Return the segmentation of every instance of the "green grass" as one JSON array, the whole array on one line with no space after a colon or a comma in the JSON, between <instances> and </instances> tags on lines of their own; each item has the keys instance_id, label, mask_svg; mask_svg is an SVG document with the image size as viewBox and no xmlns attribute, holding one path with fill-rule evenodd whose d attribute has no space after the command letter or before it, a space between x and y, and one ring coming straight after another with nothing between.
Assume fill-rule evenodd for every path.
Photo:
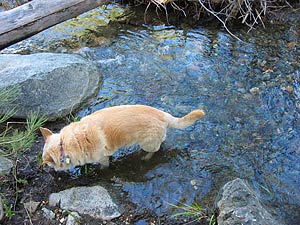
<instances>
[{"instance_id":1,"label":"green grass","mask_svg":"<svg viewBox=\"0 0 300 225\"><path fill-rule=\"evenodd\" d=\"M181 212L176 212L178 213L173 214L173 217L187 217L193 219L193 222L202 220L203 219L207 220L209 224L210 225L215 225L216 223L215 215L212 213L209 217L207 210L199 205L198 203L194 203L191 205L185 205L185 204L177 206L178 205L171 205L175 208L173 209L181 210Z\"/></svg>"},{"instance_id":2,"label":"green grass","mask_svg":"<svg viewBox=\"0 0 300 225\"><path fill-rule=\"evenodd\" d=\"M8 127L5 130L5 131L0 134L0 145L4 147L6 151L4 152L8 152L8 155L14 154L26 151L27 150L32 146L36 137L36 131L45 123L47 119L45 116L41 116L40 117L38 113L32 113L27 119L25 123L25 128L26 129L22 130L18 128L16 129L12 129ZM13 124L13 122L10 123Z\"/></svg>"},{"instance_id":3,"label":"green grass","mask_svg":"<svg viewBox=\"0 0 300 225\"><path fill-rule=\"evenodd\" d=\"M14 87L13 87L0 91L0 107L7 107L11 108L9 109L2 115L0 115L0 124L4 123L16 113L16 109L14 106L14 104L17 99L19 95L19 88L20 87L16 86Z\"/></svg>"},{"instance_id":4,"label":"green grass","mask_svg":"<svg viewBox=\"0 0 300 225\"><path fill-rule=\"evenodd\" d=\"M10 219L14 216L13 209L13 204L8 204L8 202L4 195L2 193L1 195L2 199L3 209L5 217L6 217Z\"/></svg>"},{"instance_id":5,"label":"green grass","mask_svg":"<svg viewBox=\"0 0 300 225\"><path fill-rule=\"evenodd\" d=\"M30 114L25 122L16 122L12 121L11 117L15 114L16 110L15 104L19 94L19 89L16 87L5 90L0 90L0 107L9 109L2 115L0 115L0 153L2 156L11 158L14 162L14 166L11 173L9 175L5 175L7 178L12 176L14 185L14 197L10 197L10 201L14 199L13 204L8 204L8 200L7 200L2 193L3 204L3 208L5 216L10 219L14 216L14 212L16 208L17 203L19 199L20 186L28 185L28 181L26 179L22 179L18 177L18 164L21 160L18 159L22 153L31 148L36 138L36 131L45 123L47 119L45 116L41 116L38 112L32 113Z\"/></svg>"},{"instance_id":6,"label":"green grass","mask_svg":"<svg viewBox=\"0 0 300 225\"><path fill-rule=\"evenodd\" d=\"M76 115L75 116L72 112L70 113L69 114L66 118L66 119L68 123L77 122L80 120L80 117Z\"/></svg>"}]
</instances>

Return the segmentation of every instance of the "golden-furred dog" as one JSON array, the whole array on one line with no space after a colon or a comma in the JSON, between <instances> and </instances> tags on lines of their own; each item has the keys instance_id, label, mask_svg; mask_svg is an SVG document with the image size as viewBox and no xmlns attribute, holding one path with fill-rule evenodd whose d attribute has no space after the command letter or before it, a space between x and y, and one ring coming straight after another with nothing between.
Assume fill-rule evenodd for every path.
<instances>
[{"instance_id":1,"label":"golden-furred dog","mask_svg":"<svg viewBox=\"0 0 300 225\"><path fill-rule=\"evenodd\" d=\"M193 124L198 119L205 116L204 110L195 110L181 118L176 118L169 114L152 107L141 105L123 105L103 109L83 118L78 122L73 122L62 129L59 133L53 134L49 129L41 128L40 129L45 141L42 157L44 162L56 170L66 170L78 165L83 165L87 163L99 162L105 167L109 166L109 157L119 148L126 146L130 146L137 143L142 149L148 153L143 159L147 160L151 158L154 153L159 150L161 143L166 139L166 131L168 127L183 129Z\"/></svg>"}]
</instances>

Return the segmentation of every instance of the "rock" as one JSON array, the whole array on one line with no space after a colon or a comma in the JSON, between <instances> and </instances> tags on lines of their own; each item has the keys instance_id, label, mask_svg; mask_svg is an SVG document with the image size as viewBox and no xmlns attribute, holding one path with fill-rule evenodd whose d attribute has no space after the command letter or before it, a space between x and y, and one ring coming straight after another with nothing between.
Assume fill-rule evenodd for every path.
<instances>
[{"instance_id":1,"label":"rock","mask_svg":"<svg viewBox=\"0 0 300 225\"><path fill-rule=\"evenodd\" d=\"M81 218L77 212L72 212L68 215L66 225L79 225L80 223Z\"/></svg>"},{"instance_id":2,"label":"rock","mask_svg":"<svg viewBox=\"0 0 300 225\"><path fill-rule=\"evenodd\" d=\"M222 189L222 193L221 200L217 204L220 212L218 218L218 224L220 225L243 224L251 225L249 224L257 225L273 225L284 224L275 220L262 204L250 186L247 182L243 180L238 178L225 184Z\"/></svg>"},{"instance_id":3,"label":"rock","mask_svg":"<svg viewBox=\"0 0 300 225\"><path fill-rule=\"evenodd\" d=\"M4 216L3 205L1 194L0 197L0 223Z\"/></svg>"},{"instance_id":4,"label":"rock","mask_svg":"<svg viewBox=\"0 0 300 225\"><path fill-rule=\"evenodd\" d=\"M254 87L250 89L251 94L259 94L260 93L260 89L258 87Z\"/></svg>"},{"instance_id":5,"label":"rock","mask_svg":"<svg viewBox=\"0 0 300 225\"><path fill-rule=\"evenodd\" d=\"M31 214L33 214L37 209L40 204L40 202L30 201L25 203L24 204L24 208Z\"/></svg>"},{"instance_id":6,"label":"rock","mask_svg":"<svg viewBox=\"0 0 300 225\"><path fill-rule=\"evenodd\" d=\"M102 82L102 77L96 65L78 55L74 54L37 53L39 54L26 55L6 54L0 55L0 90L15 86L19 87L20 91L19 99L15 102L17 106L16 118L26 118L32 112L39 112L47 116L49 120L54 120L60 117L67 115L73 110L79 107L84 101L97 94ZM6 112L8 107L0 107L0 113Z\"/></svg>"},{"instance_id":7,"label":"rock","mask_svg":"<svg viewBox=\"0 0 300 225\"><path fill-rule=\"evenodd\" d=\"M86 214L97 219L108 220L119 217L121 215L116 204L112 200L107 190L100 186L95 186L91 187L76 187L62 191L58 193L52 193L49 198L49 205L54 206L59 205L62 209L66 210L75 211L81 214Z\"/></svg>"},{"instance_id":8,"label":"rock","mask_svg":"<svg viewBox=\"0 0 300 225\"><path fill-rule=\"evenodd\" d=\"M0 156L0 175L3 174L7 175L8 174L9 174L11 169L13 166L13 165L12 161L4 157Z\"/></svg>"},{"instance_id":9,"label":"rock","mask_svg":"<svg viewBox=\"0 0 300 225\"><path fill-rule=\"evenodd\" d=\"M43 214L46 219L51 220L55 219L55 213L50 210L46 208L42 208Z\"/></svg>"}]
</instances>

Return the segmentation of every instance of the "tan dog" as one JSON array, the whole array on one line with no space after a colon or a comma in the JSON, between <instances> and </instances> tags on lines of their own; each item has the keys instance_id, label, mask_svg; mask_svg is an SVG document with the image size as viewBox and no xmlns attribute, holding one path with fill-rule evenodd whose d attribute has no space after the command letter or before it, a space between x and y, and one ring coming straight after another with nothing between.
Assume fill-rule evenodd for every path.
<instances>
[{"instance_id":1,"label":"tan dog","mask_svg":"<svg viewBox=\"0 0 300 225\"><path fill-rule=\"evenodd\" d=\"M65 170L73 167L77 165L83 165L87 163L99 162L104 166L109 166L109 157L119 148L126 146L130 146L134 144L139 144L142 149L149 153L143 158L146 160L150 159L154 153L159 150L161 143L166 139L166 131L168 127L183 129L193 124L197 119L206 116L202 110L195 110L181 118L176 118L169 114L151 107L142 105L124 105L104 109L97 111L90 115L83 118L78 122L73 122L62 129L60 133L54 134L49 130L45 128L39 128L45 140L45 144L42 157L44 162L56 170Z\"/></svg>"}]
</instances>

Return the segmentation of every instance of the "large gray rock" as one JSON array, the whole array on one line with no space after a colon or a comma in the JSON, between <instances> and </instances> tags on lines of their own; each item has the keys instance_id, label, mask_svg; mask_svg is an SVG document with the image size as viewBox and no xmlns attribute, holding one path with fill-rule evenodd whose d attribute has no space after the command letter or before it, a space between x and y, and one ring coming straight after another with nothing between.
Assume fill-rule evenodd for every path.
<instances>
[{"instance_id":1,"label":"large gray rock","mask_svg":"<svg viewBox=\"0 0 300 225\"><path fill-rule=\"evenodd\" d=\"M217 204L220 211L218 218L218 225L231 225L235 224L252 225L276 225L280 224L283 225L283 223L275 220L262 204L250 186L247 182L243 180L238 178L225 184L222 189L222 193L221 200Z\"/></svg>"},{"instance_id":2,"label":"large gray rock","mask_svg":"<svg viewBox=\"0 0 300 225\"><path fill-rule=\"evenodd\" d=\"M95 186L91 187L76 187L62 191L58 193L52 193L49 198L49 205L54 206L59 205L63 209L71 211L75 211L81 214L86 214L97 219L108 220L119 217L121 215L116 204L112 200L107 190L100 186Z\"/></svg>"},{"instance_id":3,"label":"large gray rock","mask_svg":"<svg viewBox=\"0 0 300 225\"><path fill-rule=\"evenodd\" d=\"M66 115L80 106L84 101L97 94L102 83L102 77L96 65L80 56L75 54L65 54L43 53L29 55L6 54L0 55L0 90L14 86L18 86L20 90L20 96L16 103L18 107L18 111L15 116L17 118L26 118L32 112L38 111L47 116L50 121ZM4 112L8 109L1 107L0 112Z\"/></svg>"},{"instance_id":4,"label":"large gray rock","mask_svg":"<svg viewBox=\"0 0 300 225\"><path fill-rule=\"evenodd\" d=\"M0 155L0 175L3 174L9 174L11 170L11 169L13 166L13 162L10 160Z\"/></svg>"}]
</instances>

